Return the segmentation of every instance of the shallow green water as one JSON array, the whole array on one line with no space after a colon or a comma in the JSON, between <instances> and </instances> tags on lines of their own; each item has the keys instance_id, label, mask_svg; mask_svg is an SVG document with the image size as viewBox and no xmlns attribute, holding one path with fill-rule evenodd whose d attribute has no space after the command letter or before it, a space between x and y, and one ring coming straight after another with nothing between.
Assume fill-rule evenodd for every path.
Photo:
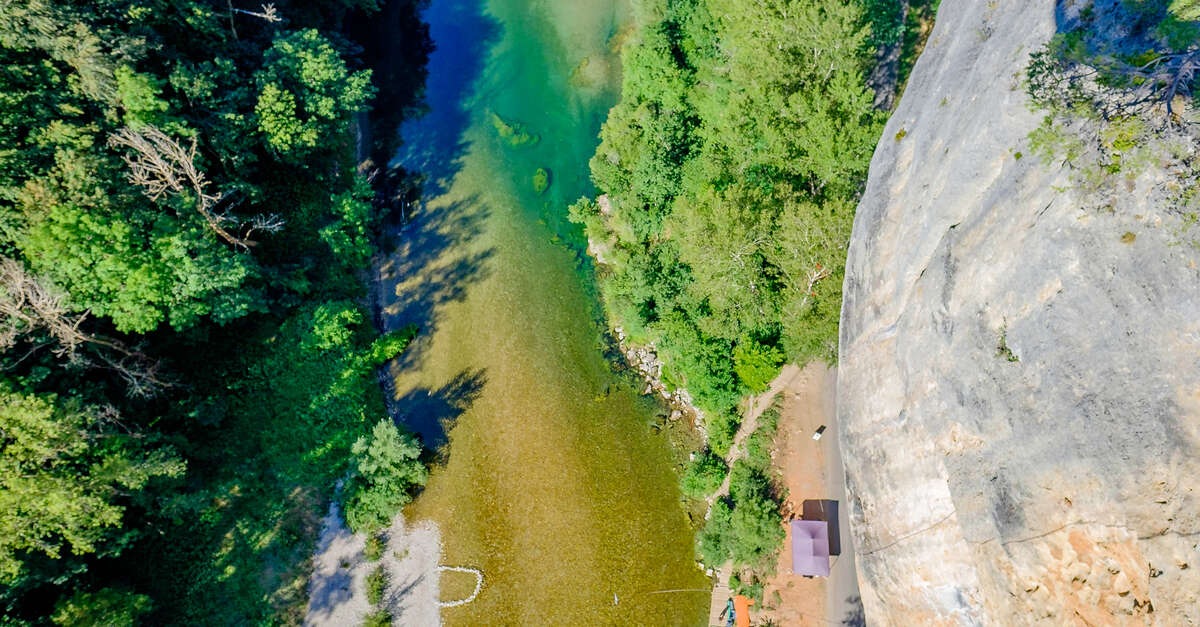
<instances>
[{"instance_id":1,"label":"shallow green water","mask_svg":"<svg viewBox=\"0 0 1200 627\"><path fill-rule=\"evenodd\" d=\"M475 603L442 611L446 624L595 625L600 624L703 625L708 583L693 563L692 532L681 504L675 471L679 453L649 428L659 410L609 371L592 300L577 275L575 253L562 244L566 205L590 189L586 170L601 122L615 98L617 60L611 45L628 19L628 6L614 0L434 0L426 15L438 48L430 62L429 115L406 127L399 161L430 176L425 207L403 236L403 244L385 267L386 322L392 326L417 321L424 331L392 371L397 401L407 420L443 455L425 491L409 509L410 517L436 520L443 533L445 564L481 567L486 586ZM491 113L541 139L519 147L501 137ZM539 167L550 171L550 188L540 195L534 192L533 176ZM458 597L462 582L444 579L443 598ZM702 592L650 593L692 587Z\"/></svg>"}]
</instances>

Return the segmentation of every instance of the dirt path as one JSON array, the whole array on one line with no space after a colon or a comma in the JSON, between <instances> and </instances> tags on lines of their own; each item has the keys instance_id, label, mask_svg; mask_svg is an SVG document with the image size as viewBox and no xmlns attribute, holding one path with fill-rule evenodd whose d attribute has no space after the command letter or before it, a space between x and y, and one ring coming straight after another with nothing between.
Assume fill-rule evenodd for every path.
<instances>
[{"instance_id":1,"label":"dirt path","mask_svg":"<svg viewBox=\"0 0 1200 627\"><path fill-rule=\"evenodd\" d=\"M725 457L726 464L729 468L745 455L745 443L757 428L759 419L764 411L771 406L776 396L783 392L791 390L804 380L807 369L803 370L797 366L789 364L784 367L781 372L771 383L767 391L750 399L748 406L730 449ZM732 571L732 562L726 562L718 570L710 605L709 618L709 625L725 624L720 620L720 613L725 609L730 592L729 581ZM710 507L715 501L728 495L730 478L728 473L720 486L707 500Z\"/></svg>"},{"instance_id":2,"label":"dirt path","mask_svg":"<svg viewBox=\"0 0 1200 627\"><path fill-rule=\"evenodd\" d=\"M789 364L784 367L781 372L771 383L767 391L750 399L748 407L730 448L725 458L727 466L732 468L734 462L742 458L745 454L745 443L757 428L759 419L764 411L770 407L773 401L778 394L795 386L805 371L797 366ZM728 473L720 487L707 499L710 506L718 499L728 495L730 478Z\"/></svg>"}]
</instances>

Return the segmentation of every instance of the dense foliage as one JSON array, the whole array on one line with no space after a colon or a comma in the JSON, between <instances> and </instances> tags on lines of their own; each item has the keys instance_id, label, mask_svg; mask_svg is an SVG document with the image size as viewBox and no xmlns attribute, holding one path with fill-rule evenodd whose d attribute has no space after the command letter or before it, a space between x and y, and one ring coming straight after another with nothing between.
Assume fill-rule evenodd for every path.
<instances>
[{"instance_id":1,"label":"dense foliage","mask_svg":"<svg viewBox=\"0 0 1200 627\"><path fill-rule=\"evenodd\" d=\"M40 395L15 390L5 384L0 390L0 522L0 578L10 581L20 576L24 560L32 554L53 558L97 552L122 536L123 494L136 494L156 477L182 475L183 465L169 448L146 446L121 428L120 418L109 409L82 405L74 399L59 400L54 394Z\"/></svg>"},{"instance_id":2,"label":"dense foliage","mask_svg":"<svg viewBox=\"0 0 1200 627\"><path fill-rule=\"evenodd\" d=\"M835 359L845 251L855 205L882 122L864 80L876 46L861 4L844 1L659 0L645 3L646 21L637 40L625 49L622 99L610 114L590 169L602 197L577 203L571 212L605 260L598 270L601 295L611 318L637 342L655 342L665 360L668 383L687 388L705 412L711 447L720 454L727 449L737 424L733 409L741 395L763 389L785 360Z\"/></svg>"},{"instance_id":3,"label":"dense foliage","mask_svg":"<svg viewBox=\"0 0 1200 627\"><path fill-rule=\"evenodd\" d=\"M716 491L723 481L727 473L725 461L706 449L695 454L694 458L687 464L681 479L681 489L686 496L697 499L704 498Z\"/></svg>"},{"instance_id":4,"label":"dense foliage","mask_svg":"<svg viewBox=\"0 0 1200 627\"><path fill-rule=\"evenodd\" d=\"M784 536L783 521L779 509L779 497L769 480L771 459L770 448L775 437L778 415L777 409L769 409L761 416L759 426L747 441L747 455L735 462L729 476L729 496L714 503L707 520L697 537L697 553L706 565L720 565L729 559L742 570L742 580L752 582L761 575L773 573L777 552Z\"/></svg>"},{"instance_id":5,"label":"dense foliage","mask_svg":"<svg viewBox=\"0 0 1200 627\"><path fill-rule=\"evenodd\" d=\"M355 470L351 492L378 518L403 501L382 487L396 477L365 462L374 455L402 455L406 482L423 476L413 438L378 425L385 414L375 368L404 349L416 329L376 337L361 277L381 228L376 194L356 167L362 157L386 154L392 139L357 148L354 133L377 90L344 31L369 31L376 1L277 2L269 9L218 0L80 1L0 0L0 395L0 608L8 622L50 619L61 624L226 624L297 622L315 528L336 480ZM418 100L429 39L416 17L419 0L402 0L385 9L409 30L390 32L404 52L391 60L386 95L393 112L410 110Z\"/></svg>"}]
</instances>

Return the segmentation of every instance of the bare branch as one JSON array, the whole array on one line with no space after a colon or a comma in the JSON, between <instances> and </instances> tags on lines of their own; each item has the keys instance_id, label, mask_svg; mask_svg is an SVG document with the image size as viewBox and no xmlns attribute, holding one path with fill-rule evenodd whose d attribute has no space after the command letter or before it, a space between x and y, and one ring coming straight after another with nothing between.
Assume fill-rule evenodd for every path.
<instances>
[{"instance_id":1,"label":"bare branch","mask_svg":"<svg viewBox=\"0 0 1200 627\"><path fill-rule=\"evenodd\" d=\"M82 329L88 313L76 313L71 310L64 296L28 273L20 262L10 258L0 257L0 350L7 351L31 335L44 333L52 338L53 353L70 364L88 367L96 367L116 372L126 383L129 394L133 396L151 396L159 390L171 386L160 375L160 363L139 351L131 349L120 341L89 333ZM35 344L34 348L20 359L25 359L42 345ZM85 346L94 349L89 355L84 355L82 350Z\"/></svg>"},{"instance_id":2,"label":"bare branch","mask_svg":"<svg viewBox=\"0 0 1200 627\"><path fill-rule=\"evenodd\" d=\"M283 227L285 223L282 217L276 214L260 214L252 217L247 223L248 228L247 232L247 236L257 231L261 231L267 233L275 233L280 231Z\"/></svg>"},{"instance_id":3,"label":"bare branch","mask_svg":"<svg viewBox=\"0 0 1200 627\"><path fill-rule=\"evenodd\" d=\"M156 202L169 195L194 197L195 208L210 229L222 239L236 248L249 249L258 243L249 237L254 231L275 232L284 226L280 216L256 216L244 222L228 215L227 210L218 210L225 194L208 192L209 182L205 175L196 165L197 142L194 138L186 149L175 140L151 124L135 129L126 126L109 137L110 147L130 149L123 157L129 169L128 180L143 189L148 198ZM235 235L231 229L246 228L243 234Z\"/></svg>"},{"instance_id":4,"label":"bare branch","mask_svg":"<svg viewBox=\"0 0 1200 627\"><path fill-rule=\"evenodd\" d=\"M1166 112L1165 123L1169 124L1180 121L1173 104L1177 95L1190 95L1193 81L1200 63L1200 48L1182 52L1161 54L1137 67L1110 56L1099 56L1087 63L1071 59L1061 59L1047 63L1049 53L1037 53L1030 77L1035 99L1053 102L1060 106L1069 106L1077 101L1085 100L1091 103L1104 119L1110 120L1132 114L1146 114L1159 107ZM1104 77L1119 77L1124 84L1114 86L1103 80Z\"/></svg>"},{"instance_id":5,"label":"bare branch","mask_svg":"<svg viewBox=\"0 0 1200 627\"><path fill-rule=\"evenodd\" d=\"M230 11L257 17L271 23L277 23L282 21L282 17L278 13L276 8L273 3L261 4L262 12L256 12L232 7Z\"/></svg>"}]
</instances>

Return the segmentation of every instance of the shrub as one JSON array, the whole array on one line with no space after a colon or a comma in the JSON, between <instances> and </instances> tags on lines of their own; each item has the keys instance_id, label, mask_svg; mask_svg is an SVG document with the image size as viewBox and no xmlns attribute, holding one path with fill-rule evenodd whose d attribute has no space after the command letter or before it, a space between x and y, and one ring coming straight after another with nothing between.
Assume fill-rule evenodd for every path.
<instances>
[{"instance_id":1,"label":"shrub","mask_svg":"<svg viewBox=\"0 0 1200 627\"><path fill-rule=\"evenodd\" d=\"M774 445L774 440L780 415L777 408L771 406L760 415L757 428L749 438L746 444L746 452L745 461L752 467L765 473L771 462L771 451Z\"/></svg>"},{"instance_id":2,"label":"shrub","mask_svg":"<svg viewBox=\"0 0 1200 627\"><path fill-rule=\"evenodd\" d=\"M709 566L719 566L730 558L730 545L732 509L725 499L721 499L712 504L707 521L697 536L697 553L703 563Z\"/></svg>"},{"instance_id":3,"label":"shrub","mask_svg":"<svg viewBox=\"0 0 1200 627\"><path fill-rule=\"evenodd\" d=\"M319 229L319 236L329 247L335 259L351 268L362 268L369 262L373 250L370 241L371 230L376 226L372 202L374 191L364 178L356 176L354 186L345 193L332 195L331 202L334 220Z\"/></svg>"},{"instance_id":4,"label":"shrub","mask_svg":"<svg viewBox=\"0 0 1200 627\"><path fill-rule=\"evenodd\" d=\"M386 526L399 510L411 500L413 488L424 485L428 472L418 458L422 449L412 434L402 434L391 420L384 418L373 428L371 438L361 437L352 446L355 466L346 498L344 511L347 524L356 532L371 531Z\"/></svg>"},{"instance_id":5,"label":"shrub","mask_svg":"<svg viewBox=\"0 0 1200 627\"><path fill-rule=\"evenodd\" d=\"M367 354L367 362L371 368L382 365L405 350L408 345L417 334L418 326L410 324L402 328L377 338L371 345Z\"/></svg>"},{"instance_id":6,"label":"shrub","mask_svg":"<svg viewBox=\"0 0 1200 627\"><path fill-rule=\"evenodd\" d=\"M730 538L728 542L730 554L736 563L756 568L769 568L784 536L778 505L772 497L769 482L762 472L744 460L735 463L730 476L730 493L735 504L730 520Z\"/></svg>"},{"instance_id":7,"label":"shrub","mask_svg":"<svg viewBox=\"0 0 1200 627\"><path fill-rule=\"evenodd\" d=\"M759 569L770 569L785 534L777 504L765 495L755 494L749 498L738 501L731 517L730 542L730 550L735 563Z\"/></svg>"},{"instance_id":8,"label":"shrub","mask_svg":"<svg viewBox=\"0 0 1200 627\"><path fill-rule=\"evenodd\" d=\"M384 543L379 534L370 534L366 541L364 551L364 557L367 561L374 562L380 560L385 549Z\"/></svg>"},{"instance_id":9,"label":"shrub","mask_svg":"<svg viewBox=\"0 0 1200 627\"><path fill-rule=\"evenodd\" d=\"M392 618L391 613L384 609L381 609L367 616L362 625L362 627L390 627L392 623Z\"/></svg>"},{"instance_id":10,"label":"shrub","mask_svg":"<svg viewBox=\"0 0 1200 627\"><path fill-rule=\"evenodd\" d=\"M740 459L733 464L730 475L730 494L736 504L763 497L769 497L771 488L769 482L763 473L744 459Z\"/></svg>"},{"instance_id":11,"label":"shrub","mask_svg":"<svg viewBox=\"0 0 1200 627\"><path fill-rule=\"evenodd\" d=\"M382 565L375 568L366 578L366 592L368 602L372 605L377 605L382 601L387 581L386 574Z\"/></svg>"},{"instance_id":12,"label":"shrub","mask_svg":"<svg viewBox=\"0 0 1200 627\"><path fill-rule=\"evenodd\" d=\"M727 468L723 460L707 449L698 453L685 469L681 482L681 488L686 496L696 499L704 498L715 491L719 487L727 472Z\"/></svg>"},{"instance_id":13,"label":"shrub","mask_svg":"<svg viewBox=\"0 0 1200 627\"><path fill-rule=\"evenodd\" d=\"M727 454L731 446L739 424L738 415L732 411L723 411L721 412L709 412L705 414L704 422L708 437L708 444L712 451L720 455Z\"/></svg>"},{"instance_id":14,"label":"shrub","mask_svg":"<svg viewBox=\"0 0 1200 627\"><path fill-rule=\"evenodd\" d=\"M762 605L764 588L763 582L753 575L753 573L746 573L746 579L743 579L741 574L735 573L730 577L729 587L735 594L739 594L755 600L757 604Z\"/></svg>"}]
</instances>

